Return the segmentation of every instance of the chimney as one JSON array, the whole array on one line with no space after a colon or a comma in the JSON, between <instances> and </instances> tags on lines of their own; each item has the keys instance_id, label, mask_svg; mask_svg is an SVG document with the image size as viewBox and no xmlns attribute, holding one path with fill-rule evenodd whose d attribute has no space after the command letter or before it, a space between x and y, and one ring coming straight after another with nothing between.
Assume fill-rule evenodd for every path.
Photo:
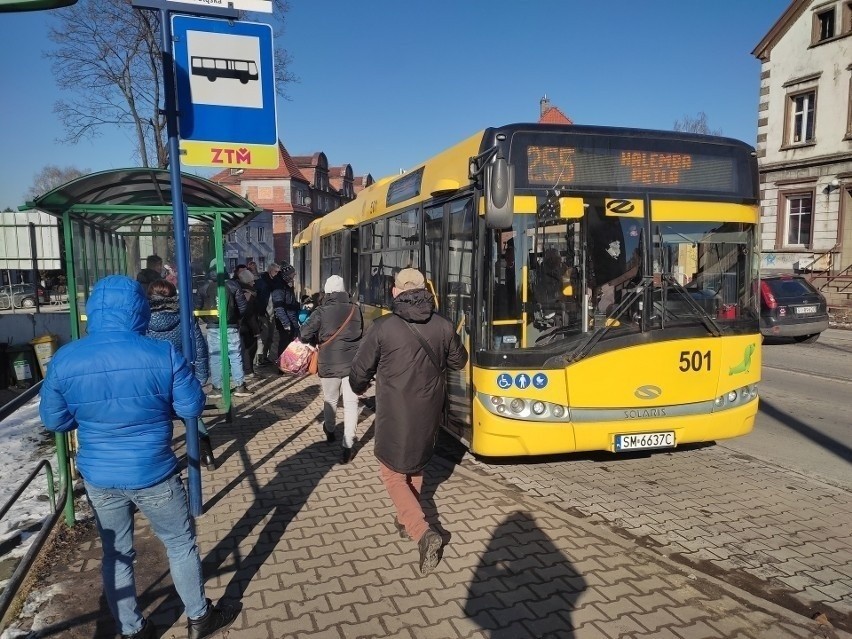
<instances>
[{"instance_id":1,"label":"chimney","mask_svg":"<svg viewBox=\"0 0 852 639\"><path fill-rule=\"evenodd\" d=\"M540 101L540 117L542 116L551 108L549 100L545 94Z\"/></svg>"}]
</instances>

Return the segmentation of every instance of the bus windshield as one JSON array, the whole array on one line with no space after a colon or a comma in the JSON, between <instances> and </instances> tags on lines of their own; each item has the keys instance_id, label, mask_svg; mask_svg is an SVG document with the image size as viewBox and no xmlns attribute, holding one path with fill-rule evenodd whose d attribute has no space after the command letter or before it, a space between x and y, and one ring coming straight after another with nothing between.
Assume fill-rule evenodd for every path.
<instances>
[{"instance_id":1,"label":"bus windshield","mask_svg":"<svg viewBox=\"0 0 852 639\"><path fill-rule=\"evenodd\" d=\"M757 263L753 225L741 223L700 222L669 222L652 225L654 237L646 239L646 219L607 215L604 204L591 199L582 218L540 221L533 215L515 215L512 229L490 231L486 271L493 274L485 315L486 344L498 351L521 349L552 353L571 352L596 332L605 332L604 339L652 330L692 326L715 335L733 333L743 328L754 329L758 316L755 289ZM652 271L646 274L642 265L652 263ZM650 261L644 253L651 250Z\"/></svg>"}]
</instances>

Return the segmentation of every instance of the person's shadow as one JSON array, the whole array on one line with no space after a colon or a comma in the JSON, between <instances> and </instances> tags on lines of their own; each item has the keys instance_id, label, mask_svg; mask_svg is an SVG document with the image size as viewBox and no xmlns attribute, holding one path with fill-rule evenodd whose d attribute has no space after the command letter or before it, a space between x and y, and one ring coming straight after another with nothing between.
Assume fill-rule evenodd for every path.
<instances>
[{"instance_id":1,"label":"person's shadow","mask_svg":"<svg viewBox=\"0 0 852 639\"><path fill-rule=\"evenodd\" d=\"M587 584L568 559L539 527L531 513L518 511L509 515L496 529L478 565L470 585L464 609L466 615L483 629L489 631L491 639L517 639L521 637L555 637L569 639L575 636L571 616Z\"/></svg>"}]
</instances>

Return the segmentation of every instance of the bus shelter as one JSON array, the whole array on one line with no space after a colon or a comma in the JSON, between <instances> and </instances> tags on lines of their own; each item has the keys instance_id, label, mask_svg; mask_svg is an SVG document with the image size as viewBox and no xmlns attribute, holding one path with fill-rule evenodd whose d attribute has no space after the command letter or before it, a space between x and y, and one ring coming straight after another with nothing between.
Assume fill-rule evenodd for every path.
<instances>
[{"instance_id":1,"label":"bus shelter","mask_svg":"<svg viewBox=\"0 0 852 639\"><path fill-rule=\"evenodd\" d=\"M78 339L86 333L85 305L95 283L106 275L121 274L135 278L148 255L157 254L166 265L176 265L176 251L169 169L127 168L93 173L66 183L25 204L20 210L38 209L58 218L60 224L72 339ZM217 311L195 311L196 316L217 315L224 318L226 310L225 282L228 276L224 266L224 236L246 224L264 210L227 188L199 176L181 173L183 204L187 211L192 291L179 291L179 295L195 295L198 287L207 281L211 271L215 269L218 294ZM222 359L223 399L227 420L231 420L232 405L226 324L219 323ZM74 441L68 442L58 440L60 465L71 460L73 469Z\"/></svg>"}]
</instances>

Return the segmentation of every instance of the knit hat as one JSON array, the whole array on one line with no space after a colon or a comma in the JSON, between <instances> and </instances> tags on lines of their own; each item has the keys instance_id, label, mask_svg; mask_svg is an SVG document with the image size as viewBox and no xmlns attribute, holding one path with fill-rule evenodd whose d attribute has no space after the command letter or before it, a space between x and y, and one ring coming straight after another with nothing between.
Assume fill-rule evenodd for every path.
<instances>
[{"instance_id":1,"label":"knit hat","mask_svg":"<svg viewBox=\"0 0 852 639\"><path fill-rule=\"evenodd\" d=\"M324 287L324 293L328 294L332 293L341 292L345 292L345 288L343 278L337 275L331 275L326 281Z\"/></svg>"},{"instance_id":2,"label":"knit hat","mask_svg":"<svg viewBox=\"0 0 852 639\"><path fill-rule=\"evenodd\" d=\"M279 272L280 277L286 281L292 281L295 277L296 272L294 267L289 264L282 264L280 274Z\"/></svg>"},{"instance_id":3,"label":"knit hat","mask_svg":"<svg viewBox=\"0 0 852 639\"><path fill-rule=\"evenodd\" d=\"M402 290L421 289L425 288L425 280L423 275L419 270L412 268L405 268L396 274L394 284L397 289Z\"/></svg>"}]
</instances>

